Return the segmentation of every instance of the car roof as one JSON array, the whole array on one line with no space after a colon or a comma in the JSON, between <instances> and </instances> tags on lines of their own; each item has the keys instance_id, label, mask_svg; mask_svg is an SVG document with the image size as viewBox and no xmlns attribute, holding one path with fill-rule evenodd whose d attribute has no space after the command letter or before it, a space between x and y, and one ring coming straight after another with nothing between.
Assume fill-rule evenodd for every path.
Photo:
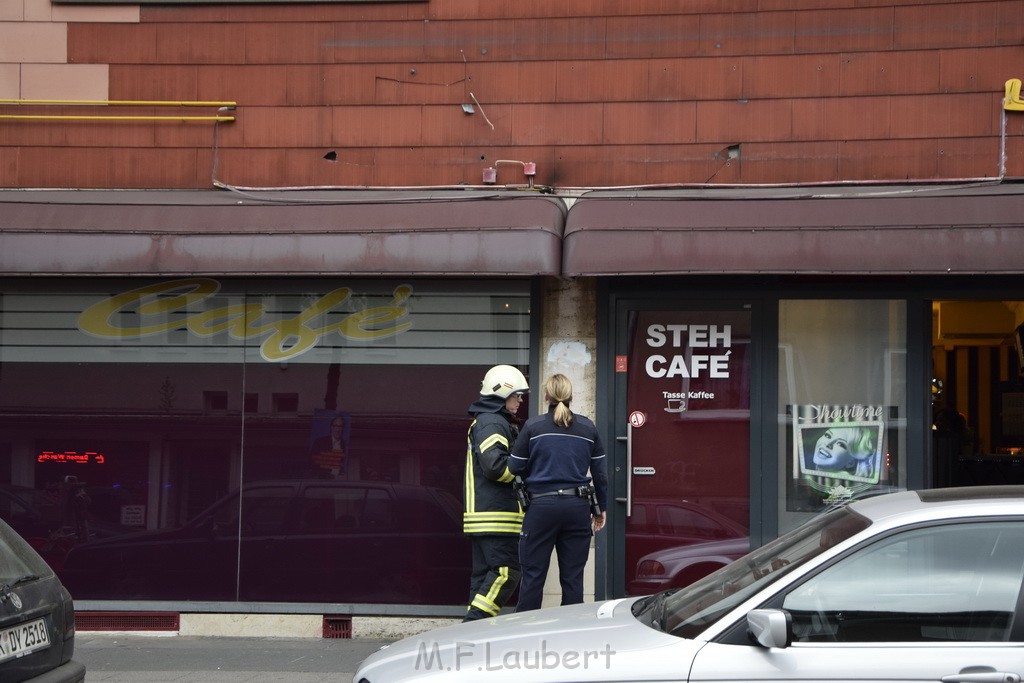
<instances>
[{"instance_id":1,"label":"car roof","mask_svg":"<svg viewBox=\"0 0 1024 683\"><path fill-rule=\"evenodd\" d=\"M897 492L856 500L850 503L848 508L877 523L892 517L912 517L924 520L931 518L938 519L961 516L1012 514L1024 514L1024 486L974 486Z\"/></svg>"}]
</instances>

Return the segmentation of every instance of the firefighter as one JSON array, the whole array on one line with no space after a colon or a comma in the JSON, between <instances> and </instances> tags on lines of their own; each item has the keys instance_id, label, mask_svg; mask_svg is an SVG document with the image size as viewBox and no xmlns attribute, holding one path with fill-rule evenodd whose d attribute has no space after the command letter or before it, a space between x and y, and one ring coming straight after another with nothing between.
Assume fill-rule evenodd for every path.
<instances>
[{"instance_id":1,"label":"firefighter","mask_svg":"<svg viewBox=\"0 0 1024 683\"><path fill-rule=\"evenodd\" d=\"M518 586L520 575L519 552L519 537L524 513L514 495L512 485L514 478L507 466L509 453L518 435L519 420L516 416L524 394L529 390L525 376L517 369L508 365L497 365L488 370L481 385L480 398L471 405L468 412L474 419L469 429L464 488L465 501L464 532L471 537L473 557L469 604L464 622L497 615Z\"/></svg>"}]
</instances>

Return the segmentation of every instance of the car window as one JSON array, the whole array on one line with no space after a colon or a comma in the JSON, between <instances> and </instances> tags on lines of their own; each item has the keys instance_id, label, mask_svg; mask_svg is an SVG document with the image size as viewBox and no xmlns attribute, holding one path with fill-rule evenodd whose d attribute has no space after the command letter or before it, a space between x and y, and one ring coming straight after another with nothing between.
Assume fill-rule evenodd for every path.
<instances>
[{"instance_id":1,"label":"car window","mask_svg":"<svg viewBox=\"0 0 1024 683\"><path fill-rule=\"evenodd\" d=\"M9 585L22 578L30 575L47 576L51 575L52 571L46 563L27 542L5 523L0 520L0 585Z\"/></svg>"},{"instance_id":2,"label":"car window","mask_svg":"<svg viewBox=\"0 0 1024 683\"><path fill-rule=\"evenodd\" d=\"M229 536L236 533L239 527L239 513L241 517L241 535L246 537L272 535L281 533L289 504L294 495L294 487L289 486L281 487L263 487L246 489L241 498L241 509L239 505L239 498L237 493L228 498L212 512L212 521L219 534Z\"/></svg>"},{"instance_id":3,"label":"car window","mask_svg":"<svg viewBox=\"0 0 1024 683\"><path fill-rule=\"evenodd\" d=\"M1024 575L1024 527L1018 522L975 522L920 528L890 536L861 549L811 578L786 596L782 605L793 617L794 641L810 642L1005 641L1009 639L1011 623Z\"/></svg>"},{"instance_id":4,"label":"car window","mask_svg":"<svg viewBox=\"0 0 1024 683\"><path fill-rule=\"evenodd\" d=\"M709 517L689 509L668 505L659 505L657 509L658 518L663 532L672 535L687 535L708 538L719 538L725 535L722 525Z\"/></svg>"},{"instance_id":5,"label":"car window","mask_svg":"<svg viewBox=\"0 0 1024 683\"><path fill-rule=\"evenodd\" d=\"M311 486L306 489L300 502L299 521L300 529L305 533L340 533L371 532L389 529L393 526L392 515L393 506L389 492L381 488L354 486Z\"/></svg>"},{"instance_id":6,"label":"car window","mask_svg":"<svg viewBox=\"0 0 1024 683\"><path fill-rule=\"evenodd\" d=\"M654 628L685 638L695 637L745 600L766 587L832 547L866 529L870 524L867 519L848 508L840 508L823 514L721 569L680 590L655 594L663 597L660 604L652 600L641 600L633 605L633 614Z\"/></svg>"}]
</instances>

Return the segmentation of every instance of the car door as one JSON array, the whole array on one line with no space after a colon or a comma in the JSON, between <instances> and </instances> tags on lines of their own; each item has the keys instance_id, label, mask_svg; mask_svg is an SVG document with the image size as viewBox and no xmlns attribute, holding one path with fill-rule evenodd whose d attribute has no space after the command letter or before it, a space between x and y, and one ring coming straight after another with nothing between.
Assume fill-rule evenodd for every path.
<instances>
[{"instance_id":1,"label":"car door","mask_svg":"<svg viewBox=\"0 0 1024 683\"><path fill-rule=\"evenodd\" d=\"M1017 683L1024 672L1024 621L1021 590L1024 567L1024 519L1011 519L932 524L894 533L852 551L815 574L765 601L764 607L782 608L792 616L792 643L786 648L765 648L751 643L740 622L727 637L702 649L694 660L690 681L921 681L953 683Z\"/></svg>"}]
</instances>

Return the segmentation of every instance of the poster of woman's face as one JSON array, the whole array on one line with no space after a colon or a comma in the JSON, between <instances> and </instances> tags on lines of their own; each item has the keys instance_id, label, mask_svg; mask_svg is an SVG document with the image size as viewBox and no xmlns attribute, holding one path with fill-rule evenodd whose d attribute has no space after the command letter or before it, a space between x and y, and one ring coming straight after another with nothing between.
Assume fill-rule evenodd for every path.
<instances>
[{"instance_id":1,"label":"poster of woman's face","mask_svg":"<svg viewBox=\"0 0 1024 683\"><path fill-rule=\"evenodd\" d=\"M879 482L882 449L883 425L880 421L864 422L838 422L830 424L798 424L793 426L796 433L795 444L800 451L796 453L801 474L827 477L874 484Z\"/></svg>"}]
</instances>

